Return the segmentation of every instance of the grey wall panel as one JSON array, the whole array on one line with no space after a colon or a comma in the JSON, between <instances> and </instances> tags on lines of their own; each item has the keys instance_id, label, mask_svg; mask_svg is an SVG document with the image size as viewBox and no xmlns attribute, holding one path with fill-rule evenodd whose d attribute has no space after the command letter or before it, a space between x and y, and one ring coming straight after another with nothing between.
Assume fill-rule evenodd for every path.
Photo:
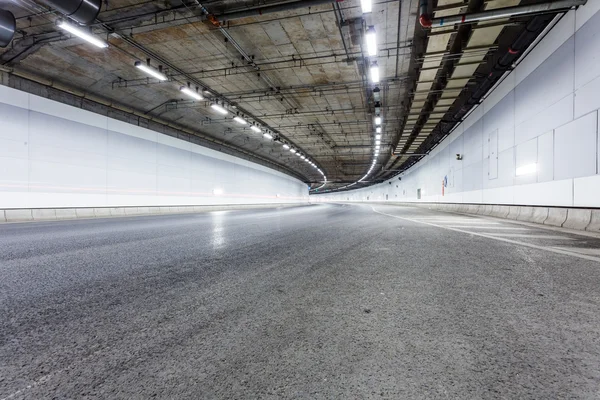
<instances>
[{"instance_id":1,"label":"grey wall panel","mask_svg":"<svg viewBox=\"0 0 600 400\"><path fill-rule=\"evenodd\" d=\"M578 89L600 76L600 36L598 33L598 26L600 26L600 14L595 14L575 35L575 89Z\"/></svg>"},{"instance_id":2,"label":"grey wall panel","mask_svg":"<svg viewBox=\"0 0 600 400\"><path fill-rule=\"evenodd\" d=\"M566 96L573 92L574 70L574 59L575 41L573 36L561 46L532 73L519 84L515 90L515 122L517 125L527 120L546 109Z\"/></svg>"},{"instance_id":3,"label":"grey wall panel","mask_svg":"<svg viewBox=\"0 0 600 400\"><path fill-rule=\"evenodd\" d=\"M556 180L587 176L596 174L597 150L597 112L593 112L555 130L554 163L554 175Z\"/></svg>"},{"instance_id":4,"label":"grey wall panel","mask_svg":"<svg viewBox=\"0 0 600 400\"><path fill-rule=\"evenodd\" d=\"M554 178L554 131L551 131L538 137L538 149L537 172L538 182L543 182L552 181Z\"/></svg>"}]
</instances>

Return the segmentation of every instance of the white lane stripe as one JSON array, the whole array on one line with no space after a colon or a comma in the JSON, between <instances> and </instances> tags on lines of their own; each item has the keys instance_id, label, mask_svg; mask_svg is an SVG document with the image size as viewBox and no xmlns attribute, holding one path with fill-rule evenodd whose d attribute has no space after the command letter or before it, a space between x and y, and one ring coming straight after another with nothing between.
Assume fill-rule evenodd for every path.
<instances>
[{"instance_id":1,"label":"white lane stripe","mask_svg":"<svg viewBox=\"0 0 600 400\"><path fill-rule=\"evenodd\" d=\"M490 235L501 237L518 237L536 239L545 239L568 240L577 240L575 239L562 236L554 235L537 235L533 234L499 233L487 233Z\"/></svg>"},{"instance_id":2,"label":"white lane stripe","mask_svg":"<svg viewBox=\"0 0 600 400\"><path fill-rule=\"evenodd\" d=\"M459 225L440 225L440 226L452 228L457 228L476 229L480 229L501 230L515 230L528 231L531 229L519 227L509 227L505 226L501 227L495 226L479 226L471 225L467 226Z\"/></svg>"},{"instance_id":3,"label":"white lane stripe","mask_svg":"<svg viewBox=\"0 0 600 400\"><path fill-rule=\"evenodd\" d=\"M600 249L596 248L590 248L568 247L563 247L553 246L554 249L558 249L568 251L570 251L591 256L600 256Z\"/></svg>"},{"instance_id":4,"label":"white lane stripe","mask_svg":"<svg viewBox=\"0 0 600 400\"><path fill-rule=\"evenodd\" d=\"M451 219L429 219L426 221L431 222L435 222L439 224L451 224L449 223L456 224L477 224L496 225L500 225L500 222L480 221L469 220Z\"/></svg>"},{"instance_id":5,"label":"white lane stripe","mask_svg":"<svg viewBox=\"0 0 600 400\"><path fill-rule=\"evenodd\" d=\"M482 237L504 242L523 246L536 249L550 252L558 254L567 255L592 261L600 262L600 257L595 257L572 252L566 250L549 247L541 246L500 237L495 237L491 235L482 233L471 232L446 226L434 224L428 222L415 220L408 218L401 217L378 211L373 207L371 207L374 212L383 215L412 222L419 223L440 228Z\"/></svg>"}]
</instances>

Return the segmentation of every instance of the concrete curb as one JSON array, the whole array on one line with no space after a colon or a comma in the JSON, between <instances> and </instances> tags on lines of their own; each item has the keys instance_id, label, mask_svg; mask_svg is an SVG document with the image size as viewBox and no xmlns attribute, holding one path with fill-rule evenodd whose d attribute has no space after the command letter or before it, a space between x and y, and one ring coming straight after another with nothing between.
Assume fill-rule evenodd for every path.
<instances>
[{"instance_id":1,"label":"concrete curb","mask_svg":"<svg viewBox=\"0 0 600 400\"><path fill-rule=\"evenodd\" d=\"M565 209L551 208L550 207L547 219L544 222L545 225L549 225L561 227L565 221L567 217L567 210Z\"/></svg>"},{"instance_id":2,"label":"concrete curb","mask_svg":"<svg viewBox=\"0 0 600 400\"><path fill-rule=\"evenodd\" d=\"M586 228L587 231L596 232L600 232L600 210L591 210L591 219L590 223Z\"/></svg>"},{"instance_id":3,"label":"concrete curb","mask_svg":"<svg viewBox=\"0 0 600 400\"><path fill-rule=\"evenodd\" d=\"M517 219L520 209L520 207L514 206L509 206L509 210L507 216L504 218L515 220Z\"/></svg>"},{"instance_id":4,"label":"concrete curb","mask_svg":"<svg viewBox=\"0 0 600 400\"><path fill-rule=\"evenodd\" d=\"M5 214L6 222L29 221L33 221L33 213L31 209L8 209L10 210L5 210Z\"/></svg>"},{"instance_id":5,"label":"concrete curb","mask_svg":"<svg viewBox=\"0 0 600 400\"><path fill-rule=\"evenodd\" d=\"M567 209L567 217L565 221L562 226L565 228L580 230L584 230L590 225L591 221L591 210L587 209Z\"/></svg>"},{"instance_id":6,"label":"concrete curb","mask_svg":"<svg viewBox=\"0 0 600 400\"><path fill-rule=\"evenodd\" d=\"M238 210L262 208L270 208L289 207L307 205L311 203L264 203L262 204L243 204L192 206L173 206L161 207L157 206L131 207L70 208L42 209L12 209L0 210L0 223L13 222L42 221L103 218L150 215L170 214L181 213L195 213L215 211Z\"/></svg>"},{"instance_id":7,"label":"concrete curb","mask_svg":"<svg viewBox=\"0 0 600 400\"><path fill-rule=\"evenodd\" d=\"M469 214L482 215L505 219L510 219L524 222L547 225L581 231L600 233L600 209L572 208L533 206L496 205L476 204L446 203L422 203L382 202L376 204L383 204L421 207L444 212L452 212L462 214Z\"/></svg>"}]
</instances>

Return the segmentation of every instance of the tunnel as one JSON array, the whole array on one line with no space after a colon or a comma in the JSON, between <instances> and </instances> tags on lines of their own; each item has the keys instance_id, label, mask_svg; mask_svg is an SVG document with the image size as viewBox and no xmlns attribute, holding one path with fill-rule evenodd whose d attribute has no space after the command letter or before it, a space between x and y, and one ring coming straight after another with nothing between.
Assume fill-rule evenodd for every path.
<instances>
[{"instance_id":1,"label":"tunnel","mask_svg":"<svg viewBox=\"0 0 600 400\"><path fill-rule=\"evenodd\" d=\"M0 193L0 399L591 399L600 397L600 0L170 0L53 1L16 0L0 3Z\"/></svg>"}]
</instances>

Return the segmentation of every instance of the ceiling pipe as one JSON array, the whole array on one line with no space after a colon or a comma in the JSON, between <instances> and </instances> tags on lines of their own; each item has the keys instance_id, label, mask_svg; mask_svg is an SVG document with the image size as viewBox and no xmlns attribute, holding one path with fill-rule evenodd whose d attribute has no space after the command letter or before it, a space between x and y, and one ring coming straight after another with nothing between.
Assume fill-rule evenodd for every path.
<instances>
[{"instance_id":1,"label":"ceiling pipe","mask_svg":"<svg viewBox=\"0 0 600 400\"><path fill-rule=\"evenodd\" d=\"M66 16L83 25L88 25L94 21L98 15L100 11L102 3L102 0L43 0L47 5L57 10Z\"/></svg>"},{"instance_id":2,"label":"ceiling pipe","mask_svg":"<svg viewBox=\"0 0 600 400\"><path fill-rule=\"evenodd\" d=\"M421 0L420 3L420 7L419 5L420 12L419 21L421 26L425 28L430 28L432 25L432 21L428 13L428 0Z\"/></svg>"},{"instance_id":3,"label":"ceiling pipe","mask_svg":"<svg viewBox=\"0 0 600 400\"><path fill-rule=\"evenodd\" d=\"M329 4L337 2L341 2L344 0L305 0L301 1L297 1L263 7L250 9L241 11L227 12L217 15L212 14L207 17L214 25L219 26L222 22L234 20L242 18L258 16L271 13L294 10L294 9L305 8L325 4Z\"/></svg>"},{"instance_id":4,"label":"ceiling pipe","mask_svg":"<svg viewBox=\"0 0 600 400\"><path fill-rule=\"evenodd\" d=\"M561 0L542 3L502 8L475 13L436 18L430 20L429 26L424 25L421 21L421 25L425 27L441 27L441 26L471 23L507 18L524 15L539 14L562 12L586 4L588 0ZM425 2L428 0L422 0L422 3ZM423 16L422 13L420 20Z\"/></svg>"},{"instance_id":5,"label":"ceiling pipe","mask_svg":"<svg viewBox=\"0 0 600 400\"><path fill-rule=\"evenodd\" d=\"M13 38L16 30L16 21L14 16L10 11L0 9L0 47L5 47L9 45Z\"/></svg>"}]
</instances>

